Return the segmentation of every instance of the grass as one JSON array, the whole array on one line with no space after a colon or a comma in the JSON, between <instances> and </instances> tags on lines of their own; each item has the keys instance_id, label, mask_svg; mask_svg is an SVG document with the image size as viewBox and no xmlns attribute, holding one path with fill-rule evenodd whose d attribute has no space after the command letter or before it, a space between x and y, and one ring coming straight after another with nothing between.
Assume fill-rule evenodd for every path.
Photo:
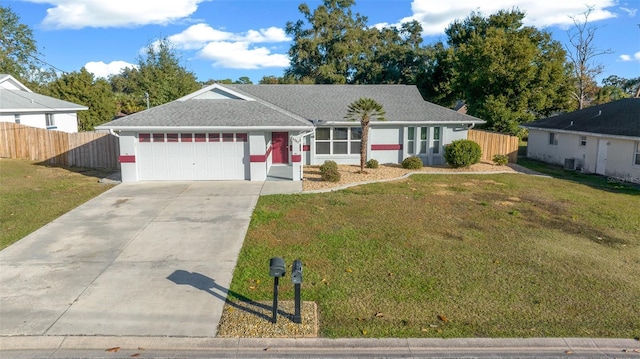
<instances>
[{"instance_id":1,"label":"grass","mask_svg":"<svg viewBox=\"0 0 640 359\"><path fill-rule=\"evenodd\" d=\"M298 257L304 264L303 299L318 302L321 336L332 337L634 337L640 335L640 212L637 188L603 189L569 180L510 174L495 175L415 175L403 181L366 185L332 193L262 196L257 204L232 281L229 300L239 301L242 296L255 300L270 300L272 293L272 282L268 275L269 257L283 256L289 266ZM293 299L293 288L288 273L280 287L280 299Z\"/></svg>"},{"instance_id":2,"label":"grass","mask_svg":"<svg viewBox=\"0 0 640 359\"><path fill-rule=\"evenodd\" d=\"M98 179L107 174L101 171L81 168L65 168L44 166L30 161L2 158L0 162L0 249L5 248L54 219L101 193L113 186L98 183Z\"/></svg>"}]
</instances>

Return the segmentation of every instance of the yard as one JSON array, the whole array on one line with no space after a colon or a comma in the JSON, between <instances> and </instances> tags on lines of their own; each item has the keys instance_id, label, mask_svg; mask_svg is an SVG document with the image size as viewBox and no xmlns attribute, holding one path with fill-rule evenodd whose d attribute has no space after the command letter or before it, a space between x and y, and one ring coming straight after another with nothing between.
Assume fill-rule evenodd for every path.
<instances>
[{"instance_id":1,"label":"yard","mask_svg":"<svg viewBox=\"0 0 640 359\"><path fill-rule=\"evenodd\" d=\"M288 266L298 257L304 264L303 300L318 302L321 336L332 337L617 337L626 338L640 336L640 205L640 190L636 187L613 183L596 185L592 181L582 185L579 178L559 179L510 174L476 175L430 175L426 174L395 182L365 185L331 193L263 196L258 202L234 275L228 300L268 301L272 294L272 282L268 275L269 257L283 256ZM288 273L280 286L280 300L290 300L294 297Z\"/></svg>"},{"instance_id":2,"label":"yard","mask_svg":"<svg viewBox=\"0 0 640 359\"><path fill-rule=\"evenodd\" d=\"M98 182L99 179L108 174L101 171L77 168L68 169L41 165L30 161L1 158L0 163L0 250L8 246L54 219L112 187Z\"/></svg>"}]
</instances>

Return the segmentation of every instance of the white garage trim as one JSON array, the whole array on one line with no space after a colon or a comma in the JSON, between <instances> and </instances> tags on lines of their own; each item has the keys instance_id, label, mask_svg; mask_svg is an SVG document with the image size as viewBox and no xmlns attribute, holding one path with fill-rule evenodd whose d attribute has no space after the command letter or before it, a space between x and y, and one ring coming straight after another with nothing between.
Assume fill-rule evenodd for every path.
<instances>
[{"instance_id":1,"label":"white garage trim","mask_svg":"<svg viewBox=\"0 0 640 359\"><path fill-rule=\"evenodd\" d=\"M249 162L248 158L249 146L246 133L220 132L198 133L183 133L174 132L170 133L138 133L136 164L137 163L138 180L244 180L249 179Z\"/></svg>"}]
</instances>

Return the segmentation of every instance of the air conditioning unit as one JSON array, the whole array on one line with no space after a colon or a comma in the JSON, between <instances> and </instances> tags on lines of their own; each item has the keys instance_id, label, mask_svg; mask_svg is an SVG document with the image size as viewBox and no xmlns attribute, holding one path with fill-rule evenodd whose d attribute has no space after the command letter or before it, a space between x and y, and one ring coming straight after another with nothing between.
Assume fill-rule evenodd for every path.
<instances>
[{"instance_id":1,"label":"air conditioning unit","mask_svg":"<svg viewBox=\"0 0 640 359\"><path fill-rule=\"evenodd\" d=\"M574 158L566 158L564 161L564 169L567 170L575 170L576 168L576 159Z\"/></svg>"}]
</instances>

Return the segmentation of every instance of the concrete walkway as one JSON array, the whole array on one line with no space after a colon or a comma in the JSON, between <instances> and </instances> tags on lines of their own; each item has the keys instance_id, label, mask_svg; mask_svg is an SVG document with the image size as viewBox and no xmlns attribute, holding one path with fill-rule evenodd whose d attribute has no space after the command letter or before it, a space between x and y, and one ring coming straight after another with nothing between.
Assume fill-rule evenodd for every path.
<instances>
[{"instance_id":1,"label":"concrete walkway","mask_svg":"<svg viewBox=\"0 0 640 359\"><path fill-rule=\"evenodd\" d=\"M230 281L253 210L263 186L262 182L150 182L119 185L71 211L0 252L0 336L33 335L167 336L215 337Z\"/></svg>"}]
</instances>

